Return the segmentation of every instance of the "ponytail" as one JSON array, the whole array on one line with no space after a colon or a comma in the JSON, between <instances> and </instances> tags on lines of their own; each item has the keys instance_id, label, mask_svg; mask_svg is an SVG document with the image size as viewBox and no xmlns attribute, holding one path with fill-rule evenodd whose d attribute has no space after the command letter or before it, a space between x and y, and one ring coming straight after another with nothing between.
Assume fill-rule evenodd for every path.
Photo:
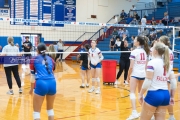
<instances>
[{"instance_id":1,"label":"ponytail","mask_svg":"<svg viewBox=\"0 0 180 120\"><path fill-rule=\"evenodd\" d=\"M41 54L45 62L44 65L45 63L45 67L49 74L51 73L49 68L48 67L48 62L46 56L46 45L44 43L40 43L37 47L37 49L39 53L40 54Z\"/></svg>"},{"instance_id":2,"label":"ponytail","mask_svg":"<svg viewBox=\"0 0 180 120\"><path fill-rule=\"evenodd\" d=\"M144 37L144 49L147 55L151 54L150 53L150 49L148 43L148 38L146 37Z\"/></svg>"},{"instance_id":3,"label":"ponytail","mask_svg":"<svg viewBox=\"0 0 180 120\"><path fill-rule=\"evenodd\" d=\"M159 39L160 42L163 43L170 48L171 46L171 44L168 36L161 36Z\"/></svg>"},{"instance_id":4,"label":"ponytail","mask_svg":"<svg viewBox=\"0 0 180 120\"><path fill-rule=\"evenodd\" d=\"M47 70L50 75L50 71L48 67L48 64L45 52L47 51L45 50L41 51L40 51L44 59L45 63L46 70Z\"/></svg>"},{"instance_id":5,"label":"ponytail","mask_svg":"<svg viewBox=\"0 0 180 120\"><path fill-rule=\"evenodd\" d=\"M150 49L148 45L148 41L149 39L145 36L137 36L137 41L138 41L140 46L144 47L144 49L147 55L151 54L150 53Z\"/></svg>"},{"instance_id":6,"label":"ponytail","mask_svg":"<svg viewBox=\"0 0 180 120\"><path fill-rule=\"evenodd\" d=\"M13 36L12 38L11 36L7 38L8 43L12 46L14 46L14 41Z\"/></svg>"},{"instance_id":7,"label":"ponytail","mask_svg":"<svg viewBox=\"0 0 180 120\"><path fill-rule=\"evenodd\" d=\"M169 71L170 63L169 53L169 49L166 45L164 48L165 49L164 54L164 64L166 71Z\"/></svg>"}]
</instances>

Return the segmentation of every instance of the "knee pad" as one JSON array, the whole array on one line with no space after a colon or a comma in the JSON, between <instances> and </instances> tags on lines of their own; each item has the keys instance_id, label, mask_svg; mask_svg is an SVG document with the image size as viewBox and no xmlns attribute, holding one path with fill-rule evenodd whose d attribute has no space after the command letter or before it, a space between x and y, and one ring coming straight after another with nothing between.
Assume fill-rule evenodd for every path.
<instances>
[{"instance_id":1,"label":"knee pad","mask_svg":"<svg viewBox=\"0 0 180 120\"><path fill-rule=\"evenodd\" d=\"M136 97L134 93L130 93L130 97L131 101L132 99L136 99Z\"/></svg>"},{"instance_id":2,"label":"knee pad","mask_svg":"<svg viewBox=\"0 0 180 120\"><path fill-rule=\"evenodd\" d=\"M100 78L96 78L96 81L99 82L100 82Z\"/></svg>"},{"instance_id":3,"label":"knee pad","mask_svg":"<svg viewBox=\"0 0 180 120\"><path fill-rule=\"evenodd\" d=\"M33 118L36 119L40 119L40 113L38 112L33 112Z\"/></svg>"},{"instance_id":4,"label":"knee pad","mask_svg":"<svg viewBox=\"0 0 180 120\"><path fill-rule=\"evenodd\" d=\"M96 80L96 78L92 78L92 82L95 82Z\"/></svg>"},{"instance_id":5,"label":"knee pad","mask_svg":"<svg viewBox=\"0 0 180 120\"><path fill-rule=\"evenodd\" d=\"M51 110L47 110L48 117L49 116L54 116L54 112L52 108Z\"/></svg>"}]
</instances>

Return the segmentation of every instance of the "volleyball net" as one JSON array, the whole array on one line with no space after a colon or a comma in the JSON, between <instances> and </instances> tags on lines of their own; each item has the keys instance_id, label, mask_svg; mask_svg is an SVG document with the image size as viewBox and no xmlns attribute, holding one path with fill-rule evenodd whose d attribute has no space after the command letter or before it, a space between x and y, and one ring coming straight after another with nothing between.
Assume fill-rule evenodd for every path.
<instances>
[{"instance_id":1,"label":"volleyball net","mask_svg":"<svg viewBox=\"0 0 180 120\"><path fill-rule=\"evenodd\" d=\"M164 35L169 36L171 43L173 52L174 50L176 55L178 53L180 40L176 37L178 33L178 29L173 26L148 25L142 26L143 25L124 24L104 23L82 22L72 22L62 21L40 20L36 20L17 18L0 18L0 44L3 48L3 46L7 45L7 36L14 36L14 43L18 45L22 55L25 54L30 54L23 51L22 45L25 40L25 36L29 36L29 39L33 46L31 52L32 56L36 56L36 48L38 43L42 42L46 44L47 48L47 53L63 54L63 59L68 60L76 60L78 54L82 53L84 45L91 43L91 40L97 40L97 47L101 50L103 54L105 59L112 59L119 60L119 54L123 52L131 52L129 51L121 51L117 45L120 44L117 39L119 38L120 42L123 38L123 34L126 34L126 39L130 48L133 44L132 36L143 35L149 38L148 42L150 47L154 40L157 40L160 36ZM64 45L63 52L50 51L49 48L50 45L55 45L60 39L63 41Z\"/></svg>"}]
</instances>

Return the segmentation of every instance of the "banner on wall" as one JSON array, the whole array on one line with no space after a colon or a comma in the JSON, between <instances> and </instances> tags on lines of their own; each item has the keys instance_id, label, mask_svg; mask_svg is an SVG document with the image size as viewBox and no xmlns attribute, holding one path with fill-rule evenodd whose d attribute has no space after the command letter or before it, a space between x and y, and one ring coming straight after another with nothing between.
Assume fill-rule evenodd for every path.
<instances>
[{"instance_id":1,"label":"banner on wall","mask_svg":"<svg viewBox=\"0 0 180 120\"><path fill-rule=\"evenodd\" d=\"M76 0L65 0L64 3L66 5L76 5Z\"/></svg>"},{"instance_id":2,"label":"banner on wall","mask_svg":"<svg viewBox=\"0 0 180 120\"><path fill-rule=\"evenodd\" d=\"M74 5L66 5L64 6L65 10L64 17L64 21L76 21L76 6Z\"/></svg>"},{"instance_id":3,"label":"banner on wall","mask_svg":"<svg viewBox=\"0 0 180 120\"><path fill-rule=\"evenodd\" d=\"M12 5L10 12L11 10L11 18L20 18L20 16L24 18L25 19L32 19L32 18L36 20L50 20L53 22L49 23L37 23L39 24L31 23L27 23L11 22L11 24L16 25L16 24L21 25L27 25L50 26L59 26L63 27L65 25L63 24L54 24L54 21L64 21L75 22L76 20L76 0L32 0L11 0L11 7ZM21 5L22 9L20 12L15 12L20 10L17 10ZM36 7L33 7L33 5L36 5ZM20 1L21 2L16 2L16 1ZM37 6L37 10L36 8ZM23 6L25 7L22 7Z\"/></svg>"},{"instance_id":4,"label":"banner on wall","mask_svg":"<svg viewBox=\"0 0 180 120\"><path fill-rule=\"evenodd\" d=\"M3 17L9 17L10 16L9 9L4 9L0 8L0 16Z\"/></svg>"}]
</instances>

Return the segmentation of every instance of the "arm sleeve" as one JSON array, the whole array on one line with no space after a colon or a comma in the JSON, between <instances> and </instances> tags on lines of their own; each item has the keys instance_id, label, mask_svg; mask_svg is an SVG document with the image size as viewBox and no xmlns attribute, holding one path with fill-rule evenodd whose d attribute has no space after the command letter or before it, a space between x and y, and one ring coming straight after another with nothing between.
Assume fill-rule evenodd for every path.
<instances>
[{"instance_id":1,"label":"arm sleeve","mask_svg":"<svg viewBox=\"0 0 180 120\"><path fill-rule=\"evenodd\" d=\"M146 71L154 72L154 70L155 66L154 66L152 61L149 61L147 65L147 67Z\"/></svg>"},{"instance_id":2,"label":"arm sleeve","mask_svg":"<svg viewBox=\"0 0 180 120\"><path fill-rule=\"evenodd\" d=\"M135 60L136 56L136 52L137 51L133 50L130 55L129 59Z\"/></svg>"}]
</instances>

